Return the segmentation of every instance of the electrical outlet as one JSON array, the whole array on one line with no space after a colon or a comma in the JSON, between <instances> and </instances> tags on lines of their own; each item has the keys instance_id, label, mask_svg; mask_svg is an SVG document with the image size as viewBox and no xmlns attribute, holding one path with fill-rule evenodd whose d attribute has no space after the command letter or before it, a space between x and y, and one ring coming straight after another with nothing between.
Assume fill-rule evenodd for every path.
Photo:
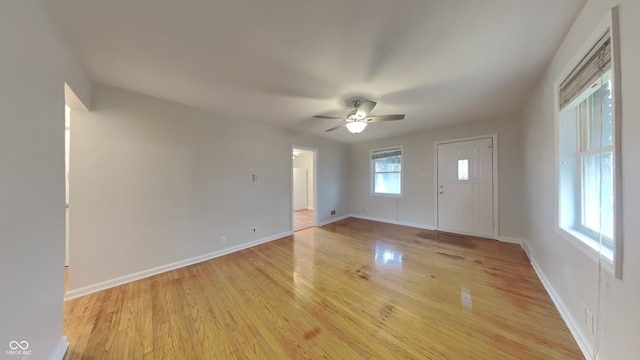
<instances>
[{"instance_id":1,"label":"electrical outlet","mask_svg":"<svg viewBox=\"0 0 640 360\"><path fill-rule=\"evenodd\" d=\"M227 240L227 236L226 235L222 235L220 238L220 243L222 244L226 244Z\"/></svg>"},{"instance_id":2,"label":"electrical outlet","mask_svg":"<svg viewBox=\"0 0 640 360\"><path fill-rule=\"evenodd\" d=\"M594 316L586 305L582 304L583 305L584 317L584 321L585 327L587 327L591 333L591 335L595 335L596 330L595 327L596 325L594 321Z\"/></svg>"},{"instance_id":3,"label":"electrical outlet","mask_svg":"<svg viewBox=\"0 0 640 360\"><path fill-rule=\"evenodd\" d=\"M331 215L336 215L336 210L331 210Z\"/></svg>"}]
</instances>

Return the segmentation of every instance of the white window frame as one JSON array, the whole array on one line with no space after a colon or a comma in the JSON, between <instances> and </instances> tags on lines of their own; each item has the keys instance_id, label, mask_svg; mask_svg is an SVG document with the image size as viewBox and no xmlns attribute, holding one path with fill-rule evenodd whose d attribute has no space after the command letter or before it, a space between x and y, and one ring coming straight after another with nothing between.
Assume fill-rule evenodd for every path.
<instances>
[{"instance_id":1,"label":"white window frame","mask_svg":"<svg viewBox=\"0 0 640 360\"><path fill-rule=\"evenodd\" d=\"M402 198L404 191L404 150L403 146L392 146L394 147L379 148L370 150L369 158L370 168L370 196L385 197ZM388 151L390 150L399 150L401 154L400 171L396 173L400 173L400 194L383 193L379 193L375 191L375 180L376 174L374 166L374 161L372 157L374 153L382 151Z\"/></svg>"},{"instance_id":2,"label":"white window frame","mask_svg":"<svg viewBox=\"0 0 640 360\"><path fill-rule=\"evenodd\" d=\"M556 198L556 220L555 229L558 234L590 258L600 263L602 267L618 279L622 279L622 259L623 255L622 218L621 129L621 91L618 10L616 5L610 12L597 26L554 83L555 120ZM593 235L589 236L588 231L579 231L565 228L561 224L561 175L560 144L561 112L559 100L559 91L560 85L578 65L608 29L611 41L611 77L613 84L612 90L613 94L613 107L614 143L612 147L614 168L614 231L613 252L605 255L600 249L598 237ZM577 158L581 159L583 154L579 153ZM580 209L579 216L583 216Z\"/></svg>"}]
</instances>

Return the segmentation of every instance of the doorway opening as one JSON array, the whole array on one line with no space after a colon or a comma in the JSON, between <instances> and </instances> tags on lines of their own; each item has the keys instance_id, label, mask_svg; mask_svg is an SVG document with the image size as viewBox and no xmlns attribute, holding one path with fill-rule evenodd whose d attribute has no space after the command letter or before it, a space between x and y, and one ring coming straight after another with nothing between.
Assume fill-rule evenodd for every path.
<instances>
[{"instance_id":1,"label":"doorway opening","mask_svg":"<svg viewBox=\"0 0 640 360\"><path fill-rule=\"evenodd\" d=\"M64 153L65 159L65 267L69 268L69 186L70 142L70 118L71 110L69 106L65 104L65 155Z\"/></svg>"},{"instance_id":2,"label":"doorway opening","mask_svg":"<svg viewBox=\"0 0 640 360\"><path fill-rule=\"evenodd\" d=\"M497 135L491 135L471 138L453 140L436 143L436 209L435 213L437 230L461 234L498 239L497 151L496 147Z\"/></svg>"},{"instance_id":3,"label":"doorway opening","mask_svg":"<svg viewBox=\"0 0 640 360\"><path fill-rule=\"evenodd\" d=\"M71 121L74 111L88 111L88 109L72 90L68 84L64 83L64 104L65 108L64 131L64 163L65 185L65 249L64 272L65 270L64 294L66 294L69 288L70 278L70 270L72 261L71 254L72 233L71 228L72 205L70 180L71 150Z\"/></svg>"},{"instance_id":4,"label":"doorway opening","mask_svg":"<svg viewBox=\"0 0 640 360\"><path fill-rule=\"evenodd\" d=\"M69 214L70 210L69 189L69 180L70 158L70 127L71 123L70 119L71 115L71 108L65 103L64 149L64 153L65 165L64 169L65 175L65 264L65 276L64 295L68 291L69 285L69 252L70 244L69 246L70 230L70 218Z\"/></svg>"},{"instance_id":5,"label":"doorway opening","mask_svg":"<svg viewBox=\"0 0 640 360\"><path fill-rule=\"evenodd\" d=\"M294 146L292 150L292 225L293 231L295 232L316 226L317 222L316 201L316 158L317 150L309 148Z\"/></svg>"}]
</instances>

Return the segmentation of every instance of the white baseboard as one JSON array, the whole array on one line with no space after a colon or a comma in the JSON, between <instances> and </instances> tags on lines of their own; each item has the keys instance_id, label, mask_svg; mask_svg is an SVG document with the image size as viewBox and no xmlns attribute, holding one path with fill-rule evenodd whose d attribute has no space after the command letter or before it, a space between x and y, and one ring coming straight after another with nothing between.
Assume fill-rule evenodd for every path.
<instances>
[{"instance_id":1,"label":"white baseboard","mask_svg":"<svg viewBox=\"0 0 640 360\"><path fill-rule=\"evenodd\" d=\"M387 219L380 218L357 214L352 214L349 216L356 218L374 221L405 226L417 228L427 230L438 230L433 226L422 224L414 223L399 221L395 221ZM499 236L494 240L498 240L504 242L518 244L520 245L524 243L522 239L514 238L503 236ZM477 236L483 237L481 235L459 232L455 232L462 235ZM494 237L489 237L487 238L491 239Z\"/></svg>"},{"instance_id":2,"label":"white baseboard","mask_svg":"<svg viewBox=\"0 0 640 360\"><path fill-rule=\"evenodd\" d=\"M521 245L523 244L523 240L522 239L514 238L504 236L500 236L496 239L502 242L511 243Z\"/></svg>"},{"instance_id":3,"label":"white baseboard","mask_svg":"<svg viewBox=\"0 0 640 360\"><path fill-rule=\"evenodd\" d=\"M69 341L68 343L66 336L63 336L57 346L50 358L52 360L63 360L69 345Z\"/></svg>"},{"instance_id":4,"label":"white baseboard","mask_svg":"<svg viewBox=\"0 0 640 360\"><path fill-rule=\"evenodd\" d=\"M368 216L356 214L351 214L350 217L380 222L397 225L412 227L427 230L434 230L434 227L429 225L414 223L400 221L396 221L387 219Z\"/></svg>"},{"instance_id":5,"label":"white baseboard","mask_svg":"<svg viewBox=\"0 0 640 360\"><path fill-rule=\"evenodd\" d=\"M245 243L202 255L176 262L160 266L134 273L101 282L80 288L69 290L65 295L64 300L70 300L127 283L169 271L198 263L229 254L278 239L292 235L292 230L287 232Z\"/></svg>"},{"instance_id":6,"label":"white baseboard","mask_svg":"<svg viewBox=\"0 0 640 360\"><path fill-rule=\"evenodd\" d=\"M532 266L537 275L563 319L579 347L586 359L592 359L592 354L591 350L593 346L584 334L571 314L559 295L554 288L532 255L526 242L522 242L522 246L529 259Z\"/></svg>"},{"instance_id":7,"label":"white baseboard","mask_svg":"<svg viewBox=\"0 0 640 360\"><path fill-rule=\"evenodd\" d=\"M529 247L528 246L524 240L521 244L522 247L525 253L530 260L531 260L532 256L530 253Z\"/></svg>"},{"instance_id":8,"label":"white baseboard","mask_svg":"<svg viewBox=\"0 0 640 360\"><path fill-rule=\"evenodd\" d=\"M343 215L345 216L341 216L324 221L323 222L319 222L317 226L319 227L323 226L339 221L346 219L350 217L350 215Z\"/></svg>"}]
</instances>

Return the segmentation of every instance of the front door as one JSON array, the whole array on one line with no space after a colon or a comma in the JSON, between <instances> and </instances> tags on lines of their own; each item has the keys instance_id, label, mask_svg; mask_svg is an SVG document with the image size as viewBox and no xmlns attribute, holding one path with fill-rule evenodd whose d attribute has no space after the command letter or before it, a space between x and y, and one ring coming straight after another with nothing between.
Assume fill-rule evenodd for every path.
<instances>
[{"instance_id":1,"label":"front door","mask_svg":"<svg viewBox=\"0 0 640 360\"><path fill-rule=\"evenodd\" d=\"M438 230L489 237L494 237L493 141L492 137L479 139L438 144L437 149L437 198Z\"/></svg>"}]
</instances>

